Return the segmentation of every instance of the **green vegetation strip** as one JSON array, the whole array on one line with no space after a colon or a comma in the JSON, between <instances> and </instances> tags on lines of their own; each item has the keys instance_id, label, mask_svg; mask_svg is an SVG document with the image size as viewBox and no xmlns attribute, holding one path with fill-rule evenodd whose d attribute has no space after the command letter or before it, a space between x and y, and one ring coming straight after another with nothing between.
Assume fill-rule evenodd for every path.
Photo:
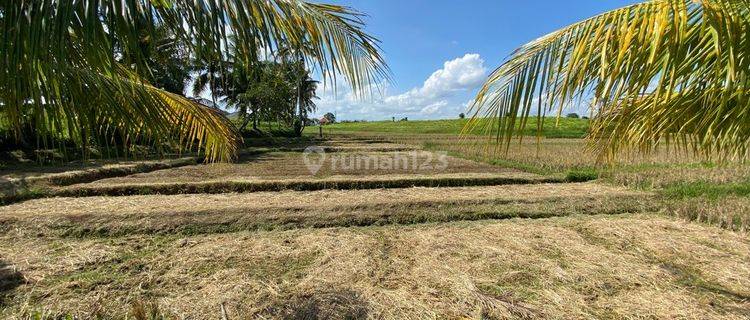
<instances>
[{"instance_id":1,"label":"green vegetation strip","mask_svg":"<svg viewBox=\"0 0 750 320\"><path fill-rule=\"evenodd\" d=\"M248 181L226 181L191 183L149 184L129 184L109 186L88 186L58 189L47 196L72 197L147 195L202 194L233 193L292 190L297 191L310 191L330 189L346 190L351 189L409 188L414 187L457 187L552 183L562 183L564 179L549 177L534 178L506 176L491 176L487 177L411 177L396 179L378 180L374 179L328 180Z\"/></svg>"},{"instance_id":2,"label":"green vegetation strip","mask_svg":"<svg viewBox=\"0 0 750 320\"><path fill-rule=\"evenodd\" d=\"M738 196L745 197L750 196L750 180L748 181L733 183L712 183L703 181L686 183L679 183L670 185L664 188L661 192L666 196L673 199L687 199L700 197L704 197L708 199L715 200L731 196Z\"/></svg>"},{"instance_id":3,"label":"green vegetation strip","mask_svg":"<svg viewBox=\"0 0 750 320\"><path fill-rule=\"evenodd\" d=\"M400 121L347 122L324 126L324 134L348 132L360 132L402 134L461 134L469 119L453 119L451 120ZM585 136L589 127L589 121L584 119L560 118L558 124L558 119L554 117L548 117L543 120L544 125L541 135L548 138L581 138ZM537 118L530 118L526 126L521 132L524 135L533 136L537 135ZM481 134L481 132L475 131L470 134ZM316 134L317 130L311 130L309 132Z\"/></svg>"}]
</instances>

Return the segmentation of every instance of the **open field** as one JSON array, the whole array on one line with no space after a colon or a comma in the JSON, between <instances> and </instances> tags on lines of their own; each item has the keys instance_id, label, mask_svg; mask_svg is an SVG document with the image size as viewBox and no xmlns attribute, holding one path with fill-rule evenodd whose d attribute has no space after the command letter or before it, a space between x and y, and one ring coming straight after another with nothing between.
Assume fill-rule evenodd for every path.
<instances>
[{"instance_id":1,"label":"open field","mask_svg":"<svg viewBox=\"0 0 750 320\"><path fill-rule=\"evenodd\" d=\"M507 153L496 152L492 144L487 144L487 137L438 134L405 134L381 132L377 130L335 134L336 130L332 130L331 138L341 136L419 146L424 150L445 151L450 155L507 168L511 168L547 176L565 176L572 181L595 179L605 183L659 193L671 203L666 211L681 216L740 230L750 230L750 202L746 201L750 191L750 163L712 162L708 159L688 152L676 150L671 146L663 145L649 154L628 153L620 155L616 164L601 164L587 148L586 142L581 139L555 139L545 138L538 141L533 137L525 137L521 140L514 139L510 145Z\"/></svg>"},{"instance_id":2,"label":"open field","mask_svg":"<svg viewBox=\"0 0 750 320\"><path fill-rule=\"evenodd\" d=\"M206 233L310 227L357 226L389 224L406 224L463 220L499 219L516 217L535 218L581 214L621 213L647 211L654 200L650 194L626 190L590 183L569 185L563 188L556 184L504 185L477 187L412 188L402 189L296 191L216 194L59 198L40 199L12 205L0 209L0 223L9 229L22 230L27 229L38 235L89 235L93 236L162 233L201 234Z\"/></svg>"},{"instance_id":3,"label":"open field","mask_svg":"<svg viewBox=\"0 0 750 320\"><path fill-rule=\"evenodd\" d=\"M0 320L270 320L530 320L534 319L577 320L750 320L750 0L470 1L237 0L15 1L0 4L0 287Z\"/></svg>"},{"instance_id":4,"label":"open field","mask_svg":"<svg viewBox=\"0 0 750 320\"><path fill-rule=\"evenodd\" d=\"M236 163L225 163L188 166L96 181L95 185L106 185L126 183L156 183L218 181L229 179L240 180L268 180L310 178L322 179L337 176L425 174L476 173L510 173L518 171L448 156L440 160L433 152L419 151L370 152L361 151L357 152L338 152L328 155L324 158L314 155L309 157L321 166L317 172L311 172L305 162L305 157L298 152L274 152L241 157Z\"/></svg>"},{"instance_id":5,"label":"open field","mask_svg":"<svg viewBox=\"0 0 750 320\"><path fill-rule=\"evenodd\" d=\"M352 133L364 132L375 133L386 133L390 135L406 135L443 134L454 136L460 134L469 120L467 119L454 119L450 120L427 120L405 121L382 121L360 122L337 123L329 126L325 126L326 133L339 133L343 132ZM542 136L553 138L579 138L584 137L588 129L588 120L582 119L577 119L548 117L544 119L544 128L542 132ZM534 136L537 134L537 118L529 119L526 127L522 132L527 135ZM468 133L478 135L483 133L478 131Z\"/></svg>"},{"instance_id":6,"label":"open field","mask_svg":"<svg viewBox=\"0 0 750 320\"><path fill-rule=\"evenodd\" d=\"M191 157L164 160L160 161L122 161L114 163L105 163L96 162L80 164L67 164L53 167L47 166L33 166L15 167L11 170L0 171L0 179L6 182L15 182L32 183L36 182L60 185L66 185L84 182L94 181L102 178L113 177L171 168L195 164L198 162L197 158Z\"/></svg>"},{"instance_id":7,"label":"open field","mask_svg":"<svg viewBox=\"0 0 750 320\"><path fill-rule=\"evenodd\" d=\"M131 314L139 304L158 309L161 314L197 318L218 318L223 305L229 317L249 316L283 318L307 317L402 318L450 317L489 318L577 317L618 318L636 315L653 318L708 318L741 319L748 316L750 239L736 233L652 215L627 215L619 216L578 216L551 219L461 222L407 226L357 227L258 232L251 231L187 236L167 233L116 237L71 238L48 236L2 238L2 256L18 273L12 297L5 297L6 313L19 315L37 312L118 315Z\"/></svg>"},{"instance_id":8,"label":"open field","mask_svg":"<svg viewBox=\"0 0 750 320\"><path fill-rule=\"evenodd\" d=\"M594 167L601 180L573 184L565 179L566 171L592 168L591 159L582 156L580 139L545 139L540 158L529 154L536 145L520 145L512 160L480 158L476 144L463 144L444 135L390 135L364 132L328 136L325 140L310 139L253 141L235 164L191 164L133 172L71 184L50 184L41 197L0 207L0 318L55 318L66 314L85 317L150 319L150 313L169 318L382 319L468 318L473 319L590 318L695 318L744 319L750 316L750 204L745 179L750 173L745 165L717 166L669 154L654 154L650 161L640 160L604 170ZM316 173L309 171L302 152L309 145L321 145L326 155ZM401 154L413 156L407 160L431 167L392 166ZM363 159L360 166L334 166L333 159ZM449 151L442 168L438 150Z\"/></svg>"},{"instance_id":9,"label":"open field","mask_svg":"<svg viewBox=\"0 0 750 320\"><path fill-rule=\"evenodd\" d=\"M391 141L395 143L420 146L425 150L438 151L446 151L449 155L478 161L504 167L542 174L559 174L574 170L595 170L604 178L624 185L644 187L662 187L677 183L706 181L713 183L750 182L750 165L739 163L716 163L691 153L675 150L665 144L650 154L644 155L634 153L622 154L614 164L604 164L599 162L594 154L588 151L586 143L583 139L543 139L538 142L535 137L525 137L521 140L514 137L507 152L497 151L493 144L487 142L487 137L446 135L442 134L415 134L407 135L368 131L337 134L335 129L329 137L344 136L354 136L364 139Z\"/></svg>"}]
</instances>

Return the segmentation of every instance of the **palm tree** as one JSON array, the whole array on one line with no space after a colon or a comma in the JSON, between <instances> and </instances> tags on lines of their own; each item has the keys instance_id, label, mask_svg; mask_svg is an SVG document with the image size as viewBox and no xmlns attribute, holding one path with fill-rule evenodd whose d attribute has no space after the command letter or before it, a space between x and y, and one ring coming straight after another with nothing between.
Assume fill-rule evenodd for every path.
<instances>
[{"instance_id":1,"label":"palm tree","mask_svg":"<svg viewBox=\"0 0 750 320\"><path fill-rule=\"evenodd\" d=\"M293 71L295 79L297 92L295 102L295 106L297 113L297 119L293 124L296 137L301 135L305 127L307 112L310 101L304 101L309 93L304 91L310 89L310 81L309 76L310 72L307 68L307 62L304 57L316 49L310 43L304 42L303 43L292 45L285 45L279 50L278 55L283 62L290 65ZM318 87L316 81L314 90Z\"/></svg>"},{"instance_id":2,"label":"palm tree","mask_svg":"<svg viewBox=\"0 0 750 320\"><path fill-rule=\"evenodd\" d=\"M627 149L649 152L662 142L677 141L676 146L708 156L717 155L724 159L741 159L747 157L750 138L750 22L750 2L743 0L654 0L610 11L559 30L531 42L518 49L497 69L493 72L479 92L472 107L473 118L464 131L479 130L491 135L507 149L512 135L519 135L532 113L540 117L537 129L541 132L543 116L551 112L560 117L565 109L579 99L590 97L593 117L588 138L601 160L613 160L620 151Z\"/></svg>"},{"instance_id":3,"label":"palm tree","mask_svg":"<svg viewBox=\"0 0 750 320\"><path fill-rule=\"evenodd\" d=\"M216 105L217 100L217 96L222 88L223 82L226 81L226 77L230 77L232 63L227 61L227 60L231 61L231 58L225 58L215 55L212 57L203 55L200 60L195 60L192 67L197 73L193 80L190 90L193 96L200 96L207 89L211 94L211 99L213 104Z\"/></svg>"},{"instance_id":4,"label":"palm tree","mask_svg":"<svg viewBox=\"0 0 750 320\"><path fill-rule=\"evenodd\" d=\"M24 139L24 127L31 123L38 137L58 137L72 139L84 147L93 136L103 133L119 135L125 142L143 138L158 142L179 140L184 148L195 146L203 150L209 160L227 160L233 157L240 139L226 118L179 95L154 87L143 79L150 66L140 47L143 34L154 36L157 29L164 27L185 44L190 55L198 60L209 58L218 66L226 58L222 51L230 45L230 37L234 39L239 53L238 59L252 60L260 47L274 51L282 44L310 43L315 50L306 53L306 58L315 63L328 80L335 80L330 76L340 73L354 89L363 90L372 82L388 77L388 70L378 48L378 40L363 31L362 14L347 7L312 3L302 0L239 0L209 1L141 0L119 1L83 0L77 1L40 0L36 1L3 1L0 5L0 111L0 122L7 123L17 140ZM120 63L122 57L128 57L129 63Z\"/></svg>"},{"instance_id":5,"label":"palm tree","mask_svg":"<svg viewBox=\"0 0 750 320\"><path fill-rule=\"evenodd\" d=\"M148 70L139 74L142 78L155 87L177 94L184 95L185 87L187 83L191 80L191 70L189 53L184 43L174 35L170 29L161 26L155 30L153 34L144 34L142 42L142 51ZM123 58L119 63L131 63L134 61L125 61Z\"/></svg>"},{"instance_id":6,"label":"palm tree","mask_svg":"<svg viewBox=\"0 0 750 320\"><path fill-rule=\"evenodd\" d=\"M282 113L282 109L287 109L290 104L290 99L295 94L291 92L292 83L285 75L283 65L273 61L258 61L248 65L238 62L233 64L231 69L216 90L224 96L223 100L227 105L236 109L243 118L243 122L239 129L241 133L252 120L252 129L257 133L261 114Z\"/></svg>"},{"instance_id":7,"label":"palm tree","mask_svg":"<svg viewBox=\"0 0 750 320\"><path fill-rule=\"evenodd\" d=\"M303 126L304 126L307 118L310 113L314 113L317 109L317 106L314 101L320 98L316 94L319 82L311 78L308 73L299 84L300 88L297 90L300 94L300 99L298 99L300 102L300 110L299 116Z\"/></svg>"}]
</instances>

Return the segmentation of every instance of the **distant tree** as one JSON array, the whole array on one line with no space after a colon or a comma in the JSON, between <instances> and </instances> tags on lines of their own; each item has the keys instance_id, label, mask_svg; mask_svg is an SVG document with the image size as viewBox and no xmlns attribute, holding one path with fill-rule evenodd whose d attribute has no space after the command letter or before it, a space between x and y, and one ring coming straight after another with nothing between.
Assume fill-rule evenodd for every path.
<instances>
[{"instance_id":1,"label":"distant tree","mask_svg":"<svg viewBox=\"0 0 750 320\"><path fill-rule=\"evenodd\" d=\"M232 61L230 65L222 71L213 86L209 86L213 96L221 96L228 107L234 108L242 121L240 128L240 132L252 123L252 131L260 131L258 126L261 120L277 121L289 124L294 118L295 114L293 101L295 96L294 82L290 78L291 74L285 64L272 61Z\"/></svg>"},{"instance_id":2,"label":"distant tree","mask_svg":"<svg viewBox=\"0 0 750 320\"><path fill-rule=\"evenodd\" d=\"M297 117L293 122L293 127L296 136L301 136L305 126L305 121L307 114L315 111L316 105L311 101L318 98L315 93L317 87L318 81L313 80L310 76L310 72L307 67L306 62L305 55L317 50L308 43L304 41L293 45L283 45L279 50L278 54L283 62L291 67L292 73L291 80L294 84L296 92L294 102L297 113Z\"/></svg>"},{"instance_id":3,"label":"distant tree","mask_svg":"<svg viewBox=\"0 0 750 320\"><path fill-rule=\"evenodd\" d=\"M326 123L331 124L332 124L336 122L336 118L334 114L329 112L329 113L324 114L323 118L325 118L328 122Z\"/></svg>"},{"instance_id":4,"label":"distant tree","mask_svg":"<svg viewBox=\"0 0 750 320\"><path fill-rule=\"evenodd\" d=\"M408 121L408 117L405 117L400 120L401 121Z\"/></svg>"},{"instance_id":5,"label":"distant tree","mask_svg":"<svg viewBox=\"0 0 750 320\"><path fill-rule=\"evenodd\" d=\"M230 73L232 72L231 67L233 64L229 61L222 61L217 53L205 53L193 61L193 65L192 70L197 73L190 89L193 96L200 96L206 90L211 93L211 100L215 105L217 101L217 96L221 95L222 91L228 85L225 81L227 77L231 77ZM225 60L235 59L234 57Z\"/></svg>"},{"instance_id":6,"label":"distant tree","mask_svg":"<svg viewBox=\"0 0 750 320\"><path fill-rule=\"evenodd\" d=\"M464 113L460 113L459 115L459 119L464 119L465 118L465 114Z\"/></svg>"},{"instance_id":7,"label":"distant tree","mask_svg":"<svg viewBox=\"0 0 750 320\"><path fill-rule=\"evenodd\" d=\"M575 119L577 119L581 117L576 113L569 113L565 116L568 118Z\"/></svg>"}]
</instances>

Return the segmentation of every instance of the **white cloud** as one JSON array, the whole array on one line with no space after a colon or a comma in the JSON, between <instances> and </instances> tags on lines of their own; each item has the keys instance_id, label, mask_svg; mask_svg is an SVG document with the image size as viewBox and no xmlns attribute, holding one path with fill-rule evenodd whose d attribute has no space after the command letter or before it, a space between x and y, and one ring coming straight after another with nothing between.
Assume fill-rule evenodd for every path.
<instances>
[{"instance_id":1,"label":"white cloud","mask_svg":"<svg viewBox=\"0 0 750 320\"><path fill-rule=\"evenodd\" d=\"M358 100L350 90L336 96L329 94L322 97L318 109L324 113L329 110L340 111L343 118L356 117L364 119L378 119L389 118L393 115L419 117L455 117L459 113L465 110L466 105L455 99L459 98L465 101L465 97L460 97L477 88L486 78L487 70L484 66L484 61L479 54L467 54L461 57L445 62L442 68L432 73L421 86L400 94L390 95L385 90L382 97L369 101Z\"/></svg>"},{"instance_id":2,"label":"white cloud","mask_svg":"<svg viewBox=\"0 0 750 320\"><path fill-rule=\"evenodd\" d=\"M414 105L422 105L434 100L448 96L457 91L473 89L482 83L485 78L486 73L486 69L483 65L484 62L478 54L467 54L462 57L444 63L444 67L434 72L424 83L421 88L415 88L405 93L399 95L387 97L384 102L391 104L396 104L404 107Z\"/></svg>"},{"instance_id":3,"label":"white cloud","mask_svg":"<svg viewBox=\"0 0 750 320\"><path fill-rule=\"evenodd\" d=\"M442 108L448 105L448 102L444 100L437 102L429 105L423 108L422 108L420 112L425 115L430 115L434 114L440 110Z\"/></svg>"}]
</instances>

